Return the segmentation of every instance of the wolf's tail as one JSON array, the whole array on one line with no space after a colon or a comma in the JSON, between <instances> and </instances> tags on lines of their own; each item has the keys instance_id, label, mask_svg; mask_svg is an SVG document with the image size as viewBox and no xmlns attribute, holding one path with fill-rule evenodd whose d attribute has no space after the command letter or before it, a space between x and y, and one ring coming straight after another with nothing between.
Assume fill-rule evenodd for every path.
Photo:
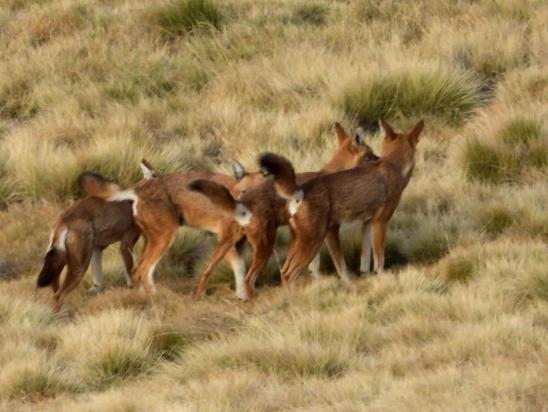
<instances>
[{"instance_id":1,"label":"wolf's tail","mask_svg":"<svg viewBox=\"0 0 548 412\"><path fill-rule=\"evenodd\" d=\"M297 185L295 171L290 161L283 157L272 153L262 153L259 158L259 164L264 173L273 176L276 190L279 196L283 197L284 199L291 200L300 190L299 186Z\"/></svg>"},{"instance_id":2,"label":"wolf's tail","mask_svg":"<svg viewBox=\"0 0 548 412\"><path fill-rule=\"evenodd\" d=\"M190 190L199 192L204 195L216 206L227 212L233 212L236 207L236 201L229 191L226 187L213 181L203 179L199 179L190 183L188 187Z\"/></svg>"},{"instance_id":3,"label":"wolf's tail","mask_svg":"<svg viewBox=\"0 0 548 412\"><path fill-rule=\"evenodd\" d=\"M226 187L213 181L203 179L199 179L192 182L188 185L188 189L194 191L202 193L205 196L216 206L222 210L231 214L240 225L245 226L248 224L251 218L251 213L247 207L243 203L237 202Z\"/></svg>"},{"instance_id":4,"label":"wolf's tail","mask_svg":"<svg viewBox=\"0 0 548 412\"><path fill-rule=\"evenodd\" d=\"M67 227L63 225L58 225L53 233L50 245L44 259L44 264L37 278L37 287L45 287L52 284L55 280L59 278L62 271L66 263L66 240L68 233Z\"/></svg>"},{"instance_id":5,"label":"wolf's tail","mask_svg":"<svg viewBox=\"0 0 548 412\"><path fill-rule=\"evenodd\" d=\"M90 196L100 198L109 201L123 201L127 200L134 201L138 199L135 193L132 189L124 190L117 184L93 172L85 172L78 176L77 181L78 185L83 192Z\"/></svg>"}]
</instances>

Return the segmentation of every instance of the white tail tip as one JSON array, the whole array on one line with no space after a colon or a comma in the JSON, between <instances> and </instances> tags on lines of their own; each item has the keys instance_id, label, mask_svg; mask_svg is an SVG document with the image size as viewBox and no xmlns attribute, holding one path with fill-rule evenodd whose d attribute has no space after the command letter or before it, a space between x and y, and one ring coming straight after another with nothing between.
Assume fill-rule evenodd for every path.
<instances>
[{"instance_id":1,"label":"white tail tip","mask_svg":"<svg viewBox=\"0 0 548 412\"><path fill-rule=\"evenodd\" d=\"M139 163L140 167L143 174L144 179L148 180L152 179L155 175L154 171L152 170L148 167L142 162Z\"/></svg>"},{"instance_id":2,"label":"white tail tip","mask_svg":"<svg viewBox=\"0 0 548 412\"><path fill-rule=\"evenodd\" d=\"M234 213L234 217L237 222L242 226L246 226L250 223L252 215L251 211L243 204L241 203L237 203L236 206Z\"/></svg>"}]
</instances>

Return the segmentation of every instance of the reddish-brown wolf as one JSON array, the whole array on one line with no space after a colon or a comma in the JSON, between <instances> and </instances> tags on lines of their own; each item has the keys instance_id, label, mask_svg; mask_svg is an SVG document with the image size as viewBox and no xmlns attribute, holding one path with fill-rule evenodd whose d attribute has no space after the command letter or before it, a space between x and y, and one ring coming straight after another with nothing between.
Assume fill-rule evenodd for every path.
<instances>
[{"instance_id":1,"label":"reddish-brown wolf","mask_svg":"<svg viewBox=\"0 0 548 412\"><path fill-rule=\"evenodd\" d=\"M371 223L373 232L373 246L374 268L377 273L383 271L384 261L384 246L387 224L399 203L402 194L410 179L414 167L416 147L424 125L422 119L408 134L396 133L389 124L381 120L380 124L384 134L382 155L379 160L344 171L317 177L302 184L296 179L291 163L282 157L269 153L260 156L260 165L274 176L276 190L278 194L287 200L292 236L287 257L282 269L282 283L287 286L312 259L325 239L333 258L337 270L341 276L347 271L342 255L339 236L339 227L344 222L361 220L364 224Z\"/></svg>"},{"instance_id":2,"label":"reddish-brown wolf","mask_svg":"<svg viewBox=\"0 0 548 412\"><path fill-rule=\"evenodd\" d=\"M144 239L144 247L132 275L134 287L142 284L147 292L155 291L153 276L155 267L174 239L179 225L183 225L207 230L217 234L218 244L204 273L209 273L217 262L226 254L235 274L237 295L242 299L246 299L244 284L245 264L240 252L240 246L244 235L242 227L235 219L244 225L249 211L241 210L237 216L228 215L223 211L216 207L203 195L187 189L187 185L192 181L198 179L205 179L214 181L224 185L232 190L235 196L246 190L245 185L254 183L255 178L262 180L261 173L247 174L239 164L234 169L240 179L235 179L227 175L202 171L188 171L156 176L137 183L133 188L125 190L93 173L84 173L79 177L85 191L98 198L113 202L117 202L129 200L133 202L133 215ZM232 247L221 250L219 246L226 239L230 239Z\"/></svg>"},{"instance_id":3,"label":"reddish-brown wolf","mask_svg":"<svg viewBox=\"0 0 548 412\"><path fill-rule=\"evenodd\" d=\"M132 287L131 273L133 269L132 250L141 233L133 220L131 202L109 203L104 200L88 196L65 210L58 218L55 224L42 269L37 279L37 287L52 286L54 293L54 309L59 310L66 295L79 285L90 264L93 274L93 286L98 292L102 287L102 251L111 244L120 242L120 250L125 266L127 286ZM60 275L66 264L67 270L62 284L60 286Z\"/></svg>"},{"instance_id":4,"label":"reddish-brown wolf","mask_svg":"<svg viewBox=\"0 0 548 412\"><path fill-rule=\"evenodd\" d=\"M214 182L202 180L196 181L191 184L191 189L202 192L220 207L231 213L242 207L251 211L251 216L245 228L246 237L253 250L252 263L246 275L245 281L248 298L252 302L255 282L258 274L266 264L273 251L277 227L288 224L289 216L285 208L285 201L276 194L273 179L267 179L264 183L241 196L237 202L232 198L226 189ZM337 123L335 129L338 141L338 148L332 158L319 172L303 173L296 176L298 182L302 183L317 176L354 167L361 162L378 159L371 149L363 140L363 135L358 133L352 138L345 132L341 125ZM319 271L319 256L311 269L316 275ZM206 284L201 282L196 295L201 296L204 292ZM366 232L364 238L370 239L370 233Z\"/></svg>"}]
</instances>

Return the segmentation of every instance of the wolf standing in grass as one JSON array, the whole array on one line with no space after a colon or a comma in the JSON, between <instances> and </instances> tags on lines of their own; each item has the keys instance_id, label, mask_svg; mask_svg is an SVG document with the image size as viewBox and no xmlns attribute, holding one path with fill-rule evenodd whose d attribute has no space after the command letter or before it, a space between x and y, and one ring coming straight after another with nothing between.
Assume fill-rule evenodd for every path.
<instances>
[{"instance_id":1,"label":"wolf standing in grass","mask_svg":"<svg viewBox=\"0 0 548 412\"><path fill-rule=\"evenodd\" d=\"M292 233L292 237L287 258L282 269L282 283L287 286L312 259L325 239L339 275L343 279L348 278L347 270L342 254L339 235L340 225L344 222L361 221L365 224L371 224L373 231L373 246L374 268L377 273L382 272L384 265L384 247L387 224L399 203L402 194L410 179L413 170L416 148L424 124L422 120L408 133L396 133L389 124L381 120L380 124L384 134L381 160L361 165L353 169L317 177L301 185L297 183L291 163L282 157L268 153L261 156L260 161L261 167L274 175L276 189L279 195L287 199Z\"/></svg>"},{"instance_id":2,"label":"wolf standing in grass","mask_svg":"<svg viewBox=\"0 0 548 412\"><path fill-rule=\"evenodd\" d=\"M141 233L133 220L131 202L110 203L102 199L87 197L69 208L62 213L55 224L42 269L37 279L37 287L52 286L54 293L54 310L60 310L63 298L79 284L91 263L94 288L99 291L102 287L102 270L101 265L103 249L116 242L120 241L120 250L125 266L127 286L132 287L131 273L133 269L133 261L132 250ZM60 276L65 264L68 268L63 282L60 287Z\"/></svg>"}]
</instances>

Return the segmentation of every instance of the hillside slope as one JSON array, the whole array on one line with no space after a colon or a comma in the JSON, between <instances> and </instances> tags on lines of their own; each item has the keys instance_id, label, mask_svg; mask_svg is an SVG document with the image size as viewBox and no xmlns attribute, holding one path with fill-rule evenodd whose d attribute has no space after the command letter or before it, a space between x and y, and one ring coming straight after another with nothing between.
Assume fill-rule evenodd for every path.
<instances>
[{"instance_id":1,"label":"hillside slope","mask_svg":"<svg viewBox=\"0 0 548 412\"><path fill-rule=\"evenodd\" d=\"M378 1L230 0L215 2L188 0L169 3L146 0L5 0L0 10L0 235L0 410L221 410L436 410L548 410L548 26L548 7L543 1ZM419 144L415 172L389 227L386 274L358 279L347 289L334 277L332 263L323 255L324 279L314 283L304 273L290 293L280 290L277 262L273 258L259 280L257 303L252 307L235 299L231 272L225 262L213 273L208 296L198 303L190 296L215 240L210 235L183 228L157 271L158 294L150 299L127 289L116 247L108 250L104 264L106 292L88 296L89 278L69 297L61 314L51 313L51 290L35 290L35 281L54 218L79 195L74 179L82 170L92 170L128 186L140 178L138 162L143 156L163 172L198 167L230 173L230 160L236 158L252 171L259 151L274 151L289 157L300 171L317 170L335 148L334 121L339 121L349 130L363 125L374 149L381 152L376 122L382 115L400 130L425 117L426 127ZM359 230L349 225L343 232L346 259L355 271L359 260ZM283 256L288 240L288 231L280 230L278 248Z\"/></svg>"}]
</instances>

